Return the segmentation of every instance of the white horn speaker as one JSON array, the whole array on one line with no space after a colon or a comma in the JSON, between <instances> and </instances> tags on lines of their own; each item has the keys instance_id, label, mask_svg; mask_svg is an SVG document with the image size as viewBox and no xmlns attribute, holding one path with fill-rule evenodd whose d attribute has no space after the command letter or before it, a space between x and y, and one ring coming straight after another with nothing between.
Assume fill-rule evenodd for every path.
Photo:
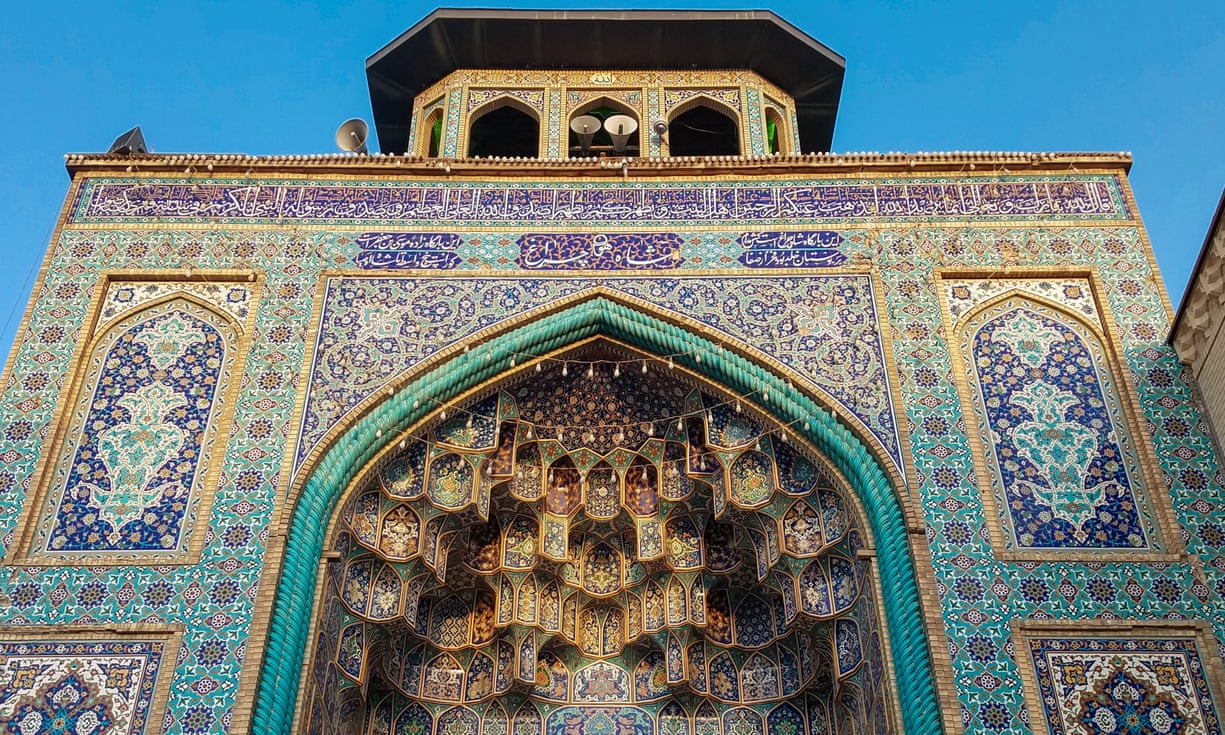
<instances>
[{"instance_id":1,"label":"white horn speaker","mask_svg":"<svg viewBox=\"0 0 1225 735\"><path fill-rule=\"evenodd\" d=\"M582 149L586 151L590 148L593 137L600 128L601 123L598 118L591 115L581 115L576 117L571 121L570 126L571 130L576 133L580 141Z\"/></svg>"},{"instance_id":2,"label":"white horn speaker","mask_svg":"<svg viewBox=\"0 0 1225 735\"><path fill-rule=\"evenodd\" d=\"M619 153L624 151L629 137L637 130L638 124L633 118L627 115L619 114L611 116L605 120L604 127L610 135L613 141L615 150Z\"/></svg>"}]
</instances>

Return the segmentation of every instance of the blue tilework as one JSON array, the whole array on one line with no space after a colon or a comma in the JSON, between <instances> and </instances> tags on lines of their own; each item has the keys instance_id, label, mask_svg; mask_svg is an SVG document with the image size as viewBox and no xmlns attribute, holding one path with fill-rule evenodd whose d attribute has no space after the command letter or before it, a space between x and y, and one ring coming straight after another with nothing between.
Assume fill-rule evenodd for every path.
<instances>
[{"instance_id":1,"label":"blue tilework","mask_svg":"<svg viewBox=\"0 0 1225 735\"><path fill-rule=\"evenodd\" d=\"M234 330L226 323L183 300L137 314L108 333L87 363L92 367L77 405L83 415L63 452L56 478L65 477L48 501L45 537L37 540L43 554L182 551L197 502L199 461L212 448L202 445L209 433L218 391L225 392L230 376L225 371L236 347Z\"/></svg>"},{"instance_id":2,"label":"blue tilework","mask_svg":"<svg viewBox=\"0 0 1225 735\"><path fill-rule=\"evenodd\" d=\"M191 182L147 180L134 184L120 180L91 179L80 192L68 218L71 224L131 223L158 216L163 221L256 224L291 220L303 224L334 224L381 223L437 227L440 222L475 225L526 225L546 221L556 224L627 223L711 224L759 222L767 224L880 219L1027 219L1040 216L1125 220L1132 218L1115 177L1106 176L1071 177L1009 177L969 182L957 179L854 181L760 185L708 184L698 187L652 184L627 185L595 183L580 186L543 183L457 187L430 184L268 183L255 186L250 179L228 182L210 179Z\"/></svg>"},{"instance_id":3,"label":"blue tilework","mask_svg":"<svg viewBox=\"0 0 1225 735\"><path fill-rule=\"evenodd\" d=\"M332 277L328 282L299 443L297 466L342 417L414 364L474 333L517 315L599 286L666 305L778 360L806 376L864 424L879 441L896 467L903 466L890 392L872 388L889 384L880 334L876 332L874 291L870 278L857 275L822 276L639 279L543 278L422 279Z\"/></svg>"},{"instance_id":4,"label":"blue tilework","mask_svg":"<svg viewBox=\"0 0 1225 735\"><path fill-rule=\"evenodd\" d=\"M1221 734L1222 730L1218 706L1214 701L1203 659L1194 639L1129 637L1041 637L1028 640L1027 658L1032 662L1042 703L1041 712L1051 735L1074 733L1105 735L1118 732L1189 733Z\"/></svg>"},{"instance_id":5,"label":"blue tilework","mask_svg":"<svg viewBox=\"0 0 1225 735\"><path fill-rule=\"evenodd\" d=\"M966 353L976 376L978 409L985 413L994 459L993 466L1003 490L999 503L1006 509L1010 548L1159 548L1138 462L1108 360L1097 338L1070 318L1030 302L1010 300L989 309L968 323Z\"/></svg>"},{"instance_id":6,"label":"blue tilework","mask_svg":"<svg viewBox=\"0 0 1225 735\"><path fill-rule=\"evenodd\" d=\"M7 734L105 732L120 735L138 735L158 727L159 723L150 721L159 673L168 655L173 659L174 653L164 640L96 640L75 638L65 634L40 640L0 641L0 731Z\"/></svg>"},{"instance_id":7,"label":"blue tilework","mask_svg":"<svg viewBox=\"0 0 1225 735\"><path fill-rule=\"evenodd\" d=\"M832 198L809 218L784 212L780 227L838 229L849 263L872 263L880 275L883 318L889 325L903 408L898 417L920 515L937 569L937 590L962 720L968 733L1027 733L1030 714L1024 706L1009 624L1016 618L1200 618L1225 631L1222 493L1216 451L1193 400L1184 370L1163 340L1168 317L1140 230L1123 220L1133 218L1113 177L1081 176L1070 180L1098 182L1110 205L1052 215L1039 227L1006 224L1052 211L1037 209L983 214L997 226L976 227L925 219L922 210L868 213L850 200ZM16 530L59 394L71 380L69 367L100 271L113 270L251 267L267 272L229 446L225 447L202 558L197 564L178 567L11 567L2 587L9 625L174 622L185 626L183 650L173 676L166 732L219 733L229 730L280 476L295 399L305 382L306 345L316 340L311 314L320 271L353 266L359 250L343 233L311 229L312 210L264 205L249 210L220 204L217 220L183 192L168 188L164 206L150 193L145 208L91 213L112 228L144 213L188 206L176 221L186 229L159 229L147 220L140 228L89 230L84 208L75 209L71 225L56 239L27 324L15 345L11 372L0 396L0 545L13 552ZM992 556L970 449L929 270L934 266L994 269L1009 263L1096 268L1124 360L1116 379L1133 384L1159 467L1159 485L1148 492L1169 494L1177 533L1192 562L1005 562ZM457 268L514 268L499 240L511 242L522 232L465 231L461 221L452 229L462 237ZM741 246L720 254L717 234L678 231L686 240L685 268L735 268ZM815 701L799 708L812 720L832 721L828 702ZM695 733L712 722L704 709L685 722ZM243 226L296 223L303 228L272 232ZM387 213L370 210L370 221L404 223ZM659 299L681 311L676 292L663 290ZM1053 183L1048 177L1009 177L1008 181ZM389 719L400 716L407 703L386 707ZM609 228L645 230L639 220ZM431 212L414 221L428 229ZM754 226L772 225L765 212ZM522 230L543 231L536 220ZM512 231L518 220L499 224Z\"/></svg>"}]
</instances>

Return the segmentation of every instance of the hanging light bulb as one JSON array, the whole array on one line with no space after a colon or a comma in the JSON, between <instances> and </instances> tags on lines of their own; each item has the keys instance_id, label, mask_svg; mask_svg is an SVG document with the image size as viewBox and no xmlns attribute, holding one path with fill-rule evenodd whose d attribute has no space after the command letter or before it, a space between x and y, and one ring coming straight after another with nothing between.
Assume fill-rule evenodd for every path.
<instances>
[{"instance_id":1,"label":"hanging light bulb","mask_svg":"<svg viewBox=\"0 0 1225 735\"><path fill-rule=\"evenodd\" d=\"M648 371L648 366L646 361L644 361L641 370L642 374L646 374Z\"/></svg>"},{"instance_id":2,"label":"hanging light bulb","mask_svg":"<svg viewBox=\"0 0 1225 735\"><path fill-rule=\"evenodd\" d=\"M737 399L735 403L735 410L738 415L742 412L742 408L741 403L739 399Z\"/></svg>"},{"instance_id":3,"label":"hanging light bulb","mask_svg":"<svg viewBox=\"0 0 1225 735\"><path fill-rule=\"evenodd\" d=\"M440 412L440 416L441 420L445 421L447 417L447 413L446 409L444 409Z\"/></svg>"},{"instance_id":4,"label":"hanging light bulb","mask_svg":"<svg viewBox=\"0 0 1225 735\"><path fill-rule=\"evenodd\" d=\"M526 434L526 438L529 440L533 439L533 430L531 426L530 425L527 429Z\"/></svg>"},{"instance_id":5,"label":"hanging light bulb","mask_svg":"<svg viewBox=\"0 0 1225 735\"><path fill-rule=\"evenodd\" d=\"M516 366L516 359L513 355L510 359L509 364L511 368L517 367Z\"/></svg>"},{"instance_id":6,"label":"hanging light bulb","mask_svg":"<svg viewBox=\"0 0 1225 735\"><path fill-rule=\"evenodd\" d=\"M542 366L540 362L537 362L536 366L535 367L535 372L540 373L542 370Z\"/></svg>"},{"instance_id":7,"label":"hanging light bulb","mask_svg":"<svg viewBox=\"0 0 1225 735\"><path fill-rule=\"evenodd\" d=\"M653 423L652 423L648 426L647 433L649 437L653 437L655 434L655 429Z\"/></svg>"},{"instance_id":8,"label":"hanging light bulb","mask_svg":"<svg viewBox=\"0 0 1225 735\"><path fill-rule=\"evenodd\" d=\"M563 363L562 375L564 376L568 376L568 363Z\"/></svg>"},{"instance_id":9,"label":"hanging light bulb","mask_svg":"<svg viewBox=\"0 0 1225 735\"><path fill-rule=\"evenodd\" d=\"M586 375L587 378L590 379L594 376L594 363L589 365Z\"/></svg>"},{"instance_id":10,"label":"hanging light bulb","mask_svg":"<svg viewBox=\"0 0 1225 735\"><path fill-rule=\"evenodd\" d=\"M679 431L683 430L683 418L678 418L677 425L677 430Z\"/></svg>"},{"instance_id":11,"label":"hanging light bulb","mask_svg":"<svg viewBox=\"0 0 1225 735\"><path fill-rule=\"evenodd\" d=\"M644 484L649 481L649 479L646 467L644 466L641 473L641 480Z\"/></svg>"},{"instance_id":12,"label":"hanging light bulb","mask_svg":"<svg viewBox=\"0 0 1225 735\"><path fill-rule=\"evenodd\" d=\"M672 357L670 356L668 360L668 366L669 370L670 370L674 369L674 365Z\"/></svg>"},{"instance_id":13,"label":"hanging light bulb","mask_svg":"<svg viewBox=\"0 0 1225 735\"><path fill-rule=\"evenodd\" d=\"M382 434L383 433L381 428L377 428L375 434L376 432L376 438L381 438Z\"/></svg>"},{"instance_id":14,"label":"hanging light bulb","mask_svg":"<svg viewBox=\"0 0 1225 735\"><path fill-rule=\"evenodd\" d=\"M620 377L620 367L619 363L616 363L614 369L613 375L615 378Z\"/></svg>"},{"instance_id":15,"label":"hanging light bulb","mask_svg":"<svg viewBox=\"0 0 1225 735\"><path fill-rule=\"evenodd\" d=\"M473 426L473 415L469 414L467 418L466 424L466 428L470 430Z\"/></svg>"},{"instance_id":16,"label":"hanging light bulb","mask_svg":"<svg viewBox=\"0 0 1225 735\"><path fill-rule=\"evenodd\" d=\"M404 450L406 447L407 443L405 439L401 439L398 446L400 450Z\"/></svg>"},{"instance_id":17,"label":"hanging light bulb","mask_svg":"<svg viewBox=\"0 0 1225 735\"><path fill-rule=\"evenodd\" d=\"M415 399L413 403L413 408L415 409L419 408L420 403L419 399Z\"/></svg>"},{"instance_id":18,"label":"hanging light bulb","mask_svg":"<svg viewBox=\"0 0 1225 735\"><path fill-rule=\"evenodd\" d=\"M701 363L701 354L699 353L695 353L694 358L696 363Z\"/></svg>"}]
</instances>

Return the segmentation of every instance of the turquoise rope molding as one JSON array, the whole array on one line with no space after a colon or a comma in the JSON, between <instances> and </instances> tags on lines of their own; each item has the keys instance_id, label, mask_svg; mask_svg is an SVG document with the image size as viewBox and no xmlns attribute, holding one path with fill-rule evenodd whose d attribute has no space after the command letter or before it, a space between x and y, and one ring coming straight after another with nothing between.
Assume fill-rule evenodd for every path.
<instances>
[{"instance_id":1,"label":"turquoise rope molding","mask_svg":"<svg viewBox=\"0 0 1225 735\"><path fill-rule=\"evenodd\" d=\"M758 404L776 419L793 427L839 468L862 499L874 537L905 733L941 733L941 718L903 514L883 469L865 446L829 412L766 369L699 336L625 304L602 297L596 297L493 338L406 385L374 409L335 442L305 483L292 517L265 651L251 731L274 734L290 732L313 608L315 584L326 528L341 494L388 440L375 437L380 427L393 437L427 416L439 402L446 402L504 373L511 356L542 355L593 336L604 335L658 355L680 355L674 361L740 395L768 392L769 399Z\"/></svg>"}]
</instances>

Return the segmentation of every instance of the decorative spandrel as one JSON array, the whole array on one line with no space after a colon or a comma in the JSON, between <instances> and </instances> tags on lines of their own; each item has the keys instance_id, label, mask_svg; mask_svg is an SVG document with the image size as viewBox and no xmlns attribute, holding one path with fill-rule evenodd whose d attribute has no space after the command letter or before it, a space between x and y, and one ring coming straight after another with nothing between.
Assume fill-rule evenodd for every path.
<instances>
[{"instance_id":1,"label":"decorative spandrel","mask_svg":"<svg viewBox=\"0 0 1225 735\"><path fill-rule=\"evenodd\" d=\"M816 464L737 400L687 385L673 376L628 370L610 348L596 346L477 402L440 410L433 424L407 442L346 502L336 538L310 688L312 724L327 731L354 701L372 718L404 719L419 711L500 732L508 712L515 732L550 732L581 716L587 730L603 717L652 735L700 725L699 704L719 733L736 731L735 718L757 721L766 733L826 732L830 716L887 720L879 635L862 540L842 492Z\"/></svg>"}]
</instances>

